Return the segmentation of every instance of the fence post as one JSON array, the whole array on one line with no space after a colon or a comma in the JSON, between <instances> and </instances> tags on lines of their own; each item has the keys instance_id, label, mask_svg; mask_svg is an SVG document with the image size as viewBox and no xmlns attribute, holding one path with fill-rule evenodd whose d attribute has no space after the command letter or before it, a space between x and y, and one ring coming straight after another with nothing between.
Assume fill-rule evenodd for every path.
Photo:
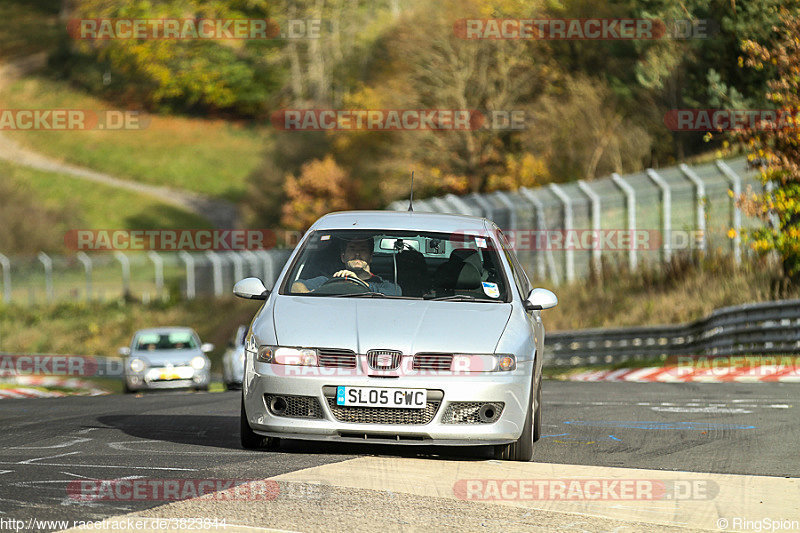
<instances>
[{"instance_id":1,"label":"fence post","mask_svg":"<svg viewBox=\"0 0 800 533\"><path fill-rule=\"evenodd\" d=\"M260 275L258 274L259 266L259 259L257 255L251 250L243 250L241 254L246 257L250 267L248 276L255 276L260 278ZM255 272L255 274L252 273Z\"/></svg>"},{"instance_id":2,"label":"fence post","mask_svg":"<svg viewBox=\"0 0 800 533\"><path fill-rule=\"evenodd\" d=\"M545 267L545 257L551 273L551 279L555 285L559 285L559 278L552 252L549 248L548 241L546 233L547 229L544 214L544 207L540 199L529 189L523 187L519 190L523 197L531 203L535 208L537 224L537 231L544 232L544 239L536 239L536 243L544 241L544 250L537 250L537 272L541 278L546 278Z\"/></svg>"},{"instance_id":3,"label":"fence post","mask_svg":"<svg viewBox=\"0 0 800 533\"><path fill-rule=\"evenodd\" d=\"M92 262L90 258L85 252L81 251L76 254L77 259L83 264L85 272L86 282L86 299L87 301L91 300L92 288Z\"/></svg>"},{"instance_id":4,"label":"fence post","mask_svg":"<svg viewBox=\"0 0 800 533\"><path fill-rule=\"evenodd\" d=\"M700 235L698 247L702 252L706 252L707 248L706 227L705 202L706 193L705 184L701 178L685 163L678 166L682 173L695 185L696 191L697 213L697 228Z\"/></svg>"},{"instance_id":5,"label":"fence post","mask_svg":"<svg viewBox=\"0 0 800 533\"><path fill-rule=\"evenodd\" d=\"M129 260L126 255L119 251L115 251L114 254L115 258L120 262L122 269L123 294L127 295L130 294L130 264Z\"/></svg>"},{"instance_id":6,"label":"fence post","mask_svg":"<svg viewBox=\"0 0 800 533\"><path fill-rule=\"evenodd\" d=\"M271 254L264 250L259 250L252 253L261 257L263 264L263 282L268 289L271 289L274 283L273 273L274 271Z\"/></svg>"},{"instance_id":7,"label":"fence post","mask_svg":"<svg viewBox=\"0 0 800 533\"><path fill-rule=\"evenodd\" d=\"M602 249L600 245L601 219L601 200L599 195L593 191L585 180L578 180L577 184L581 191L589 198L591 205L592 225L592 229L595 234L595 245L592 250L592 255L594 267L597 274L600 274L602 269L602 263L601 259Z\"/></svg>"},{"instance_id":8,"label":"fence post","mask_svg":"<svg viewBox=\"0 0 800 533\"><path fill-rule=\"evenodd\" d=\"M233 265L233 270L234 284L244 278L243 271L243 262L242 258L238 252L234 251L229 251L227 256L231 261Z\"/></svg>"},{"instance_id":9,"label":"fence post","mask_svg":"<svg viewBox=\"0 0 800 533\"><path fill-rule=\"evenodd\" d=\"M222 264L220 259L216 252L209 250L205 252L206 254L212 264L214 293L215 296L221 296L223 292L222 281Z\"/></svg>"},{"instance_id":10,"label":"fence post","mask_svg":"<svg viewBox=\"0 0 800 533\"><path fill-rule=\"evenodd\" d=\"M472 208L461 198L454 194L450 193L445 196L445 199L453 205L458 206L462 214L473 216L475 214Z\"/></svg>"},{"instance_id":11,"label":"fence post","mask_svg":"<svg viewBox=\"0 0 800 533\"><path fill-rule=\"evenodd\" d=\"M517 220L517 216L515 207L513 203L505 192L501 191L496 191L494 194L507 208L509 211L509 229L513 230L518 229Z\"/></svg>"},{"instance_id":12,"label":"fence post","mask_svg":"<svg viewBox=\"0 0 800 533\"><path fill-rule=\"evenodd\" d=\"M490 203L480 194L476 193L472 193L468 196L474 199L480 206L484 211L484 217L490 220L494 220L494 210Z\"/></svg>"},{"instance_id":13,"label":"fence post","mask_svg":"<svg viewBox=\"0 0 800 533\"><path fill-rule=\"evenodd\" d=\"M647 169L647 176L662 190L662 226L663 238L662 247L662 261L669 262L671 258L671 213L672 209L671 196L671 191L668 183L653 169ZM633 239L636 235L632 235L632 247L636 241Z\"/></svg>"},{"instance_id":14,"label":"fence post","mask_svg":"<svg viewBox=\"0 0 800 533\"><path fill-rule=\"evenodd\" d=\"M11 276L10 269L11 267L9 259L4 255L0 253L0 265L2 265L3 271L3 301L7 304L11 302Z\"/></svg>"},{"instance_id":15,"label":"fence post","mask_svg":"<svg viewBox=\"0 0 800 533\"><path fill-rule=\"evenodd\" d=\"M179 257L184 261L186 270L186 295L187 299L194 299L196 294L195 279L195 262L193 256L184 250L179 252Z\"/></svg>"},{"instance_id":16,"label":"fence post","mask_svg":"<svg viewBox=\"0 0 800 533\"><path fill-rule=\"evenodd\" d=\"M155 282L157 294L161 297L163 292L164 281L163 264L163 260L157 252L152 250L147 253L149 259L153 262L154 266L155 274Z\"/></svg>"},{"instance_id":17,"label":"fence post","mask_svg":"<svg viewBox=\"0 0 800 533\"><path fill-rule=\"evenodd\" d=\"M566 277L567 282L572 282L575 278L574 255L574 249L566 245L569 234L573 228L573 217L572 202L570 198L561 187L554 183L550 183L549 188L559 199L563 203L564 219L564 226L565 234L562 240L564 244Z\"/></svg>"},{"instance_id":18,"label":"fence post","mask_svg":"<svg viewBox=\"0 0 800 533\"><path fill-rule=\"evenodd\" d=\"M635 190L617 173L613 173L611 176L613 182L622 190L626 197L626 206L628 217L628 228L632 236L636 229L636 199ZM629 254L629 266L632 271L637 270L638 263L636 249L632 245Z\"/></svg>"},{"instance_id":19,"label":"fence post","mask_svg":"<svg viewBox=\"0 0 800 533\"><path fill-rule=\"evenodd\" d=\"M742 217L741 210L737 204L737 201L741 195L742 191L741 177L736 174L723 160L717 160L716 165L721 172L726 176L731 183L733 195L732 199L733 217L732 223L735 234L732 243L735 261L737 265L741 264L741 257L742 253L741 246L741 233Z\"/></svg>"},{"instance_id":20,"label":"fence post","mask_svg":"<svg viewBox=\"0 0 800 533\"><path fill-rule=\"evenodd\" d=\"M43 252L39 252L38 257L39 261L43 264L45 272L45 280L46 292L48 301L54 301L54 295L52 277L52 261L48 255Z\"/></svg>"}]
</instances>

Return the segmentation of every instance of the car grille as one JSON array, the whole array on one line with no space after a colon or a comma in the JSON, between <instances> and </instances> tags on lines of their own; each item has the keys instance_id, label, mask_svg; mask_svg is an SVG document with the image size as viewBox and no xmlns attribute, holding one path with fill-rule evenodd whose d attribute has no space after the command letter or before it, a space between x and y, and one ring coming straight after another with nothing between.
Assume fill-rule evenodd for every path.
<instances>
[{"instance_id":1,"label":"car grille","mask_svg":"<svg viewBox=\"0 0 800 533\"><path fill-rule=\"evenodd\" d=\"M429 400L424 409L365 407L343 406L336 405L336 397L327 397L328 404L335 418L341 422L369 424L425 425L432 421L441 403L437 400Z\"/></svg>"},{"instance_id":2,"label":"car grille","mask_svg":"<svg viewBox=\"0 0 800 533\"><path fill-rule=\"evenodd\" d=\"M322 419L324 416L320 403L316 397L308 396L301 396L271 395L267 394L265 397L266 404L269 408L271 414L278 416L293 418ZM271 403L273 398L282 398L286 403L286 409L280 413L276 413L272 408Z\"/></svg>"},{"instance_id":3,"label":"car grille","mask_svg":"<svg viewBox=\"0 0 800 533\"><path fill-rule=\"evenodd\" d=\"M342 349L334 349L324 348L318 350L319 356L318 358L319 366L324 367L355 368L357 367L356 354L352 350Z\"/></svg>"},{"instance_id":4,"label":"car grille","mask_svg":"<svg viewBox=\"0 0 800 533\"><path fill-rule=\"evenodd\" d=\"M419 370L446 371L451 369L453 358L453 354L416 354L413 359L412 370Z\"/></svg>"},{"instance_id":5,"label":"car grille","mask_svg":"<svg viewBox=\"0 0 800 533\"><path fill-rule=\"evenodd\" d=\"M369 367L376 370L392 370L398 368L403 354L399 351L389 350L371 350L367 352L367 359Z\"/></svg>"},{"instance_id":6,"label":"car grille","mask_svg":"<svg viewBox=\"0 0 800 533\"><path fill-rule=\"evenodd\" d=\"M504 402L453 402L448 405L442 417L442 424L488 424L497 421L502 413L504 406ZM491 418L480 414L482 406L491 406L492 414Z\"/></svg>"}]
</instances>

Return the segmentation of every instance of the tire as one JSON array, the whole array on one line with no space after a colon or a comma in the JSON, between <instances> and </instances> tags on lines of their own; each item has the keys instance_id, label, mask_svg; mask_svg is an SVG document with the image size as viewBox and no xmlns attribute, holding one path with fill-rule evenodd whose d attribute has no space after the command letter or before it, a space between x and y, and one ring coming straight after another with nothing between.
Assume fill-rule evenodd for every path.
<instances>
[{"instance_id":1,"label":"tire","mask_svg":"<svg viewBox=\"0 0 800 533\"><path fill-rule=\"evenodd\" d=\"M242 448L251 450L279 449L280 439L272 437L267 437L254 433L248 424L246 415L243 395L242 394L240 421L240 437Z\"/></svg>"},{"instance_id":2,"label":"tire","mask_svg":"<svg viewBox=\"0 0 800 533\"><path fill-rule=\"evenodd\" d=\"M127 380L123 380L123 390L125 394L131 394L136 392L135 390L131 389L128 385Z\"/></svg>"},{"instance_id":3,"label":"tire","mask_svg":"<svg viewBox=\"0 0 800 533\"><path fill-rule=\"evenodd\" d=\"M536 394L536 408L534 413L533 426L533 442L537 442L540 438L541 434L542 418L541 403L542 393L541 378L540 378L537 385Z\"/></svg>"},{"instance_id":4,"label":"tire","mask_svg":"<svg viewBox=\"0 0 800 533\"><path fill-rule=\"evenodd\" d=\"M528 462L532 460L533 456L534 428L534 416L532 412L531 401L528 404L526 418L524 424L522 433L517 441L509 444L497 445L494 448L495 459L502 460L519 461ZM533 392L531 390L531 400ZM540 393L537 392L537 398Z\"/></svg>"}]
</instances>

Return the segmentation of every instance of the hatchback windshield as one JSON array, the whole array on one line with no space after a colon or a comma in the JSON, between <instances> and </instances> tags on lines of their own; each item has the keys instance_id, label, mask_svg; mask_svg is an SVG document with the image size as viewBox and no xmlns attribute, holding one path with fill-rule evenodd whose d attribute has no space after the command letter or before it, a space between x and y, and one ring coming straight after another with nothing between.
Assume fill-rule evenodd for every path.
<instances>
[{"instance_id":1,"label":"hatchback windshield","mask_svg":"<svg viewBox=\"0 0 800 533\"><path fill-rule=\"evenodd\" d=\"M198 344L193 335L189 332L180 332L154 333L142 333L137 337L135 342L136 350L145 350L149 351L160 350L169 350L190 349L197 348Z\"/></svg>"},{"instance_id":2,"label":"hatchback windshield","mask_svg":"<svg viewBox=\"0 0 800 533\"><path fill-rule=\"evenodd\" d=\"M326 230L314 232L301 250L283 286L282 294L318 296L424 299L456 301L502 302L508 301L507 283L498 254L491 239L485 236L407 231Z\"/></svg>"}]
</instances>

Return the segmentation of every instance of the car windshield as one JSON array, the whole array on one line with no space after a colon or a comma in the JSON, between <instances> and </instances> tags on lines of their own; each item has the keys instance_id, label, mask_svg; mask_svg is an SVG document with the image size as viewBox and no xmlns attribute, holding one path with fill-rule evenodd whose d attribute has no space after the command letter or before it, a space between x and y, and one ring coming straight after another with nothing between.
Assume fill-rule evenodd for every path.
<instances>
[{"instance_id":1,"label":"car windshield","mask_svg":"<svg viewBox=\"0 0 800 533\"><path fill-rule=\"evenodd\" d=\"M509 299L508 287L499 255L492 240L486 236L410 231L319 230L311 235L299 253L283 285L281 294L342 297L424 299L447 301L505 302Z\"/></svg>"},{"instance_id":2,"label":"car windshield","mask_svg":"<svg viewBox=\"0 0 800 533\"><path fill-rule=\"evenodd\" d=\"M137 336L134 344L137 350L149 351L191 349L199 347L197 341L191 332L178 331L176 332L152 333L142 333Z\"/></svg>"}]
</instances>

